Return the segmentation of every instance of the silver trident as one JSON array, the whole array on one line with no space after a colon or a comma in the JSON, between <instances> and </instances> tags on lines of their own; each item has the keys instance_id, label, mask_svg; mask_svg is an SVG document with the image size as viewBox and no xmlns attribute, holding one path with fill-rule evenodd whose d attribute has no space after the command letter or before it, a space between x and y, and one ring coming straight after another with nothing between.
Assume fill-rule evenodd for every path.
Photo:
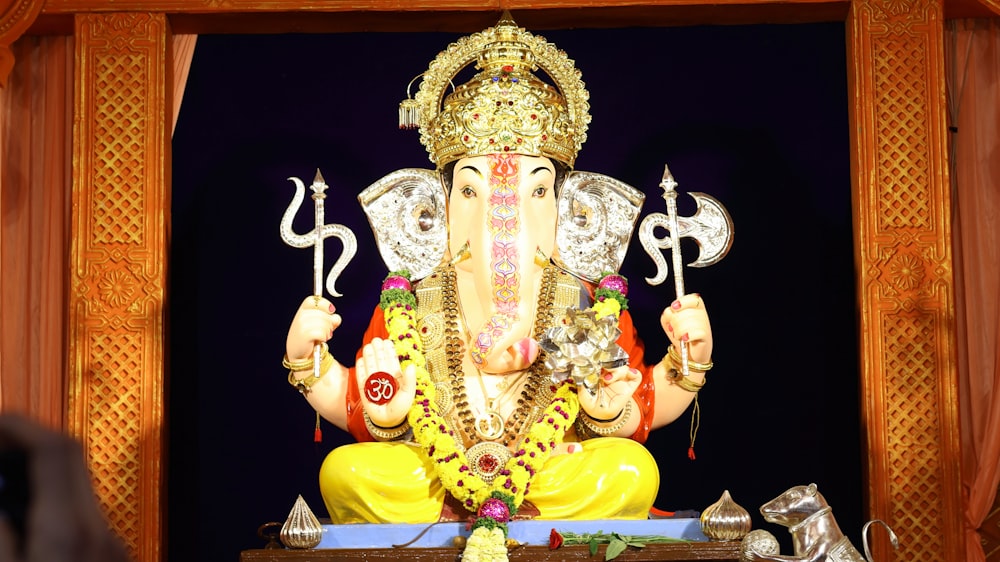
<instances>
[{"instance_id":1,"label":"silver trident","mask_svg":"<svg viewBox=\"0 0 1000 562\"><path fill-rule=\"evenodd\" d=\"M680 243L682 237L692 238L700 248L698 260L687 264L693 267L707 267L720 261L728 252L732 244L733 224L728 212L718 200L704 193L690 192L689 195L697 202L697 210L692 217L678 217L677 212L677 184L667 166L660 184L668 211L667 216L659 213L647 215L640 225L639 238L644 249L657 265L657 276L645 280L651 285L658 285L665 280L668 272L666 262L660 250L671 249L676 296L678 300L685 294ZM681 345L682 374L688 377L688 351L686 345ZM657 226L669 231L669 237L657 238L653 231Z\"/></svg>"},{"instance_id":2,"label":"silver trident","mask_svg":"<svg viewBox=\"0 0 1000 562\"><path fill-rule=\"evenodd\" d=\"M325 224L325 215L324 203L327 186L318 168L310 189L313 191L315 227L312 231L301 235L294 233L292 222L304 199L305 189L303 182L299 178L293 177L287 178L295 184L296 191L292 201L283 216L280 225L280 234L285 243L296 248L313 247L314 263L313 296L317 304L323 293L323 263L324 259L323 248L325 239L332 236L339 238L343 245L343 251L331 269L326 280L326 289L333 297L343 296L335 289L335 282L357 252L357 244L355 235L348 227L338 224ZM314 374L317 378L321 375L320 368L322 346L316 345L314 349Z\"/></svg>"}]
</instances>

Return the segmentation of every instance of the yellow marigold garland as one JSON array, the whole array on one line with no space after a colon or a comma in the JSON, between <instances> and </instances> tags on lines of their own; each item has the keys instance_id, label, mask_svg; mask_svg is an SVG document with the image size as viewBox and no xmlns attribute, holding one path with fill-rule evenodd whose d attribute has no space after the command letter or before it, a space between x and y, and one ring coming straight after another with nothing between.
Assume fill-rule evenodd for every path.
<instances>
[{"instance_id":1,"label":"yellow marigold garland","mask_svg":"<svg viewBox=\"0 0 1000 562\"><path fill-rule=\"evenodd\" d=\"M579 406L576 390L569 380L560 384L552 401L532 427L494 482L490 485L471 471L465 453L457 447L455 435L433 407L434 388L427 370L420 340L417 334L413 308L407 304L393 303L385 311L387 327L404 370L414 365L416 377L416 398L408 414L408 419L413 430L414 438L437 464L437 473L444 487L468 509L474 513L496 491L512 496L515 507L519 506L528 490L530 480L548 458L552 451L562 440L566 431L575 421Z\"/></svg>"},{"instance_id":2,"label":"yellow marigold garland","mask_svg":"<svg viewBox=\"0 0 1000 562\"><path fill-rule=\"evenodd\" d=\"M504 541L507 534L506 522L512 518L528 492L531 479L544 464L574 422L579 411L579 402L576 389L569 378L558 384L552 401L531 428L496 479L489 484L472 471L464 451L458 447L454 433L433 407L435 390L427 370L421 340L417 332L412 296L407 272L392 272L384 283L381 304L384 310L387 331L404 370L413 367L416 377L416 396L408 415L414 438L436 464L436 472L444 487L470 511L479 514L463 556L465 561L494 560L507 561L507 554ZM619 276L609 273L601 284L608 285L610 299L600 293L594 307L600 316L613 315L617 318L625 305L625 280ZM499 509L505 516L484 515L480 510L487 502L501 502L507 507ZM494 504L488 511L492 514L497 512Z\"/></svg>"},{"instance_id":3,"label":"yellow marigold garland","mask_svg":"<svg viewBox=\"0 0 1000 562\"><path fill-rule=\"evenodd\" d=\"M595 302L591 307L596 313L595 318L599 319L605 316L614 315L616 318L620 316L621 306L618 300L611 298L607 298L607 299Z\"/></svg>"}]
</instances>

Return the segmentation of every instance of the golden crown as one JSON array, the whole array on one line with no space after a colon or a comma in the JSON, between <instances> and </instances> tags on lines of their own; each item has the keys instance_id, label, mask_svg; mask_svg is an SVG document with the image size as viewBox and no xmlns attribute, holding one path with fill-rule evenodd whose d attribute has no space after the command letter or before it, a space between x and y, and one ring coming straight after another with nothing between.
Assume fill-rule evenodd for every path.
<instances>
[{"instance_id":1,"label":"golden crown","mask_svg":"<svg viewBox=\"0 0 1000 562\"><path fill-rule=\"evenodd\" d=\"M431 62L414 100L406 99L400 109L400 127L419 126L421 142L438 168L461 158L504 152L553 158L571 168L584 141L590 120L588 94L574 61L542 37L536 36L517 26L505 11L497 25L454 42ZM445 90L459 72L475 60L478 74L445 97ZM555 83L556 88L544 82L531 73L541 68Z\"/></svg>"}]
</instances>

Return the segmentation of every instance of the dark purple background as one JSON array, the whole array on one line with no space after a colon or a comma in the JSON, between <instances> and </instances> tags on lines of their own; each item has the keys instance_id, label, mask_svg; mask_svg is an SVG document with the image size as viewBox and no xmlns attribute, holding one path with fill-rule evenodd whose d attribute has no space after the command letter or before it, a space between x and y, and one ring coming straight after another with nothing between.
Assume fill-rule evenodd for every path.
<instances>
[{"instance_id":1,"label":"dark purple background","mask_svg":"<svg viewBox=\"0 0 1000 562\"><path fill-rule=\"evenodd\" d=\"M679 183L681 213L692 213L687 190L710 193L727 205L735 224L735 242L729 255L713 268L685 270L686 289L703 294L711 314L716 343L715 365L700 399L702 414L695 462L687 459L690 412L648 440L662 472L658 508L704 510L726 490L754 516L754 526L772 531L790 554L784 530L761 520L758 507L790 486L815 482L830 501L843 529L858 546L864 513L858 386L858 333L853 264L844 24L838 22L794 25L560 30L539 32L575 58L591 95L592 124L576 168L610 175L647 192L643 215L666 212L658 185L666 163ZM200 36L174 140L168 401L168 555L170 560L236 561L240 550L264 546L255 531L263 522L283 521L300 493L320 518L327 515L318 491L317 472L325 453L350 438L324 421L324 443L312 443L313 411L287 383L280 363L287 325L301 299L312 291L312 252L285 246L277 230L293 192L290 175L310 182L318 167L331 187L326 221L348 224L358 235L359 253L337 285L346 296L335 301L345 322L330 344L334 354L350 364L377 298L378 284L386 273L355 195L385 174L403 167L431 167L416 133L397 130L397 108L407 85L457 34L356 34L328 35ZM622 273L630 278L633 315L654 362L667 344L658 324L659 310L673 299L672 279L655 288L642 281L656 270L634 236ZM312 206L307 200L296 223L298 233L312 228ZM327 246L327 268L340 249L333 240ZM684 242L685 261L693 261L697 247Z\"/></svg>"}]
</instances>

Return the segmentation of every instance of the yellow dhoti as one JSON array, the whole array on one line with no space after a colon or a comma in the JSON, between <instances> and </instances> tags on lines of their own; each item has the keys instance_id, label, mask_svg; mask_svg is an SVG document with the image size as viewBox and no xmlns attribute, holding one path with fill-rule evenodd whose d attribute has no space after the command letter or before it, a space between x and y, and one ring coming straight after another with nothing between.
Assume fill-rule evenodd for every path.
<instances>
[{"instance_id":1,"label":"yellow dhoti","mask_svg":"<svg viewBox=\"0 0 1000 562\"><path fill-rule=\"evenodd\" d=\"M434 473L433 463L419 446L399 443L358 443L339 447L326 456L320 471L320 491L333 523L430 523L438 520L446 492ZM654 459L642 445L630 439L608 437L584 441L582 452L552 456L533 479L527 498L540 512L540 520L645 519L656 497L659 483L659 472Z\"/></svg>"}]
</instances>

